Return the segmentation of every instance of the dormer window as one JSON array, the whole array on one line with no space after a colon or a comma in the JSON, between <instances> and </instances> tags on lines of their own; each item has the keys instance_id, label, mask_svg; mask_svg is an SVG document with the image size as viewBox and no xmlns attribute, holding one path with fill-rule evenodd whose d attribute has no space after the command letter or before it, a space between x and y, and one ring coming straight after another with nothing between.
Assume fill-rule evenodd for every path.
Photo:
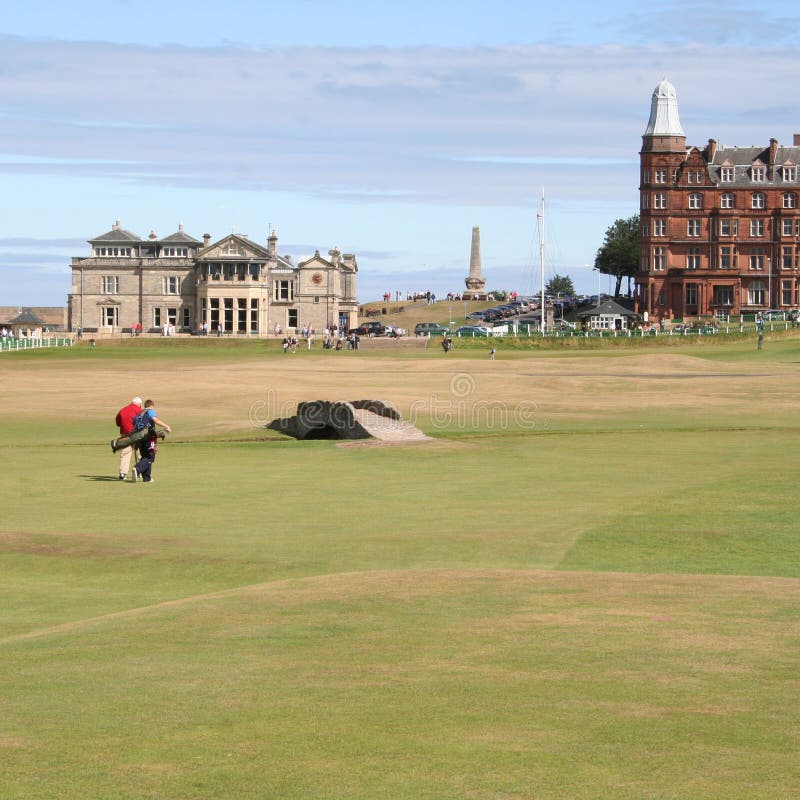
<instances>
[{"instance_id":1,"label":"dormer window","mask_svg":"<svg viewBox=\"0 0 800 800\"><path fill-rule=\"evenodd\" d=\"M227 255L238 255L240 251L239 250L239 245L235 242L229 242L227 249Z\"/></svg>"},{"instance_id":2,"label":"dormer window","mask_svg":"<svg viewBox=\"0 0 800 800\"><path fill-rule=\"evenodd\" d=\"M786 165L782 167L781 176L782 174L782 180L788 182L795 182L797 178L797 170L796 166L792 165Z\"/></svg>"},{"instance_id":3,"label":"dormer window","mask_svg":"<svg viewBox=\"0 0 800 800\"><path fill-rule=\"evenodd\" d=\"M754 164L751 168L751 178L753 182L764 182L766 179L766 166L762 165L758 165Z\"/></svg>"},{"instance_id":4,"label":"dormer window","mask_svg":"<svg viewBox=\"0 0 800 800\"><path fill-rule=\"evenodd\" d=\"M720 182L734 182L734 166L722 166L720 169Z\"/></svg>"}]
</instances>

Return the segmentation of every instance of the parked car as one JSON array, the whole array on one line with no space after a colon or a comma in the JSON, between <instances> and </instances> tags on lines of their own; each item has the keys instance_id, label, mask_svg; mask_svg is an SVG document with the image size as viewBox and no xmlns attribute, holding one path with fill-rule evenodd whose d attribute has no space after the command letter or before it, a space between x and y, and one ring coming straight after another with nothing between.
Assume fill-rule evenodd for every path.
<instances>
[{"instance_id":1,"label":"parked car","mask_svg":"<svg viewBox=\"0 0 800 800\"><path fill-rule=\"evenodd\" d=\"M489 336L490 332L489 328L482 326L461 326L455 332L458 337L482 337Z\"/></svg>"},{"instance_id":2,"label":"parked car","mask_svg":"<svg viewBox=\"0 0 800 800\"><path fill-rule=\"evenodd\" d=\"M466 319L475 319L482 320L485 318L487 311L485 310L480 310L469 313L466 317Z\"/></svg>"},{"instance_id":3,"label":"parked car","mask_svg":"<svg viewBox=\"0 0 800 800\"><path fill-rule=\"evenodd\" d=\"M416 325L414 331L416 336L429 335L443 335L449 333L449 329L437 323L429 322L423 322Z\"/></svg>"},{"instance_id":4,"label":"parked car","mask_svg":"<svg viewBox=\"0 0 800 800\"><path fill-rule=\"evenodd\" d=\"M397 326L387 326L385 335L388 337L398 338L407 335L407 329Z\"/></svg>"},{"instance_id":5,"label":"parked car","mask_svg":"<svg viewBox=\"0 0 800 800\"><path fill-rule=\"evenodd\" d=\"M369 321L361 324L356 328L349 331L350 333L354 333L359 336L365 336L370 337L386 335L389 330L386 326L379 322L375 321Z\"/></svg>"}]
</instances>

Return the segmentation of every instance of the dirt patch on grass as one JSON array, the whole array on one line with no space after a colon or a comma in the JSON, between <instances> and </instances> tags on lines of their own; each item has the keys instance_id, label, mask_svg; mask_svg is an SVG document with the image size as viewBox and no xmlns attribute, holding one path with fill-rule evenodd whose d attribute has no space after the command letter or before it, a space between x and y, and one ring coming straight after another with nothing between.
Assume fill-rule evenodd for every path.
<instances>
[{"instance_id":1,"label":"dirt patch on grass","mask_svg":"<svg viewBox=\"0 0 800 800\"><path fill-rule=\"evenodd\" d=\"M513 631L534 626L610 625L610 616L621 610L624 614L613 625L663 626L665 620L686 626L688 620L705 620L713 607L730 608L730 603L765 604L772 598L782 598L784 602L800 603L800 580L760 577L636 575L612 573L561 572L548 570L471 569L467 570L420 570L347 573L256 584L168 600L159 603L88 618L0 639L0 644L53 635L61 635L110 622L156 615L163 610L183 609L192 617L194 607L202 608L203 615L216 616L212 607L217 606L226 626L233 627L236 615L228 607L229 602L245 600L249 610L265 605L277 612L322 604L386 601L401 603L438 598L467 603L472 596L489 595L507 599L515 604L513 613L501 613L474 623L487 631L503 629ZM755 630L744 630L741 642L750 648ZM707 635L690 628L676 638ZM733 647L727 636L716 633L717 641ZM698 607L697 597L704 598L704 607ZM693 647L701 641L692 639Z\"/></svg>"}]
</instances>

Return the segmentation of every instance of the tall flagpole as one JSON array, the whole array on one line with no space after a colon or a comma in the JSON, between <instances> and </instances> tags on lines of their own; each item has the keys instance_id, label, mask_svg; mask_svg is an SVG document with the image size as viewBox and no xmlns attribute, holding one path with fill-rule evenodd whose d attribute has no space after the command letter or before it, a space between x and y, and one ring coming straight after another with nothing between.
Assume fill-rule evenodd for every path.
<instances>
[{"instance_id":1,"label":"tall flagpole","mask_svg":"<svg viewBox=\"0 0 800 800\"><path fill-rule=\"evenodd\" d=\"M545 200L544 189L542 189L541 204L541 209L538 217L540 221L539 226L540 272L541 270L541 289L540 322L540 333L545 334L545 314L546 310L545 293L544 263L545 241Z\"/></svg>"}]
</instances>

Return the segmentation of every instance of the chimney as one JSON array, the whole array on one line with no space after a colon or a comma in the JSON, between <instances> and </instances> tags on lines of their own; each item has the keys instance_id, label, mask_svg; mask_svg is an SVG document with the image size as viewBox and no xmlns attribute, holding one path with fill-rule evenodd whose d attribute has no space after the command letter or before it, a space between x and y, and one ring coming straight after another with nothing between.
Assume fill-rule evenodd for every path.
<instances>
[{"instance_id":1,"label":"chimney","mask_svg":"<svg viewBox=\"0 0 800 800\"><path fill-rule=\"evenodd\" d=\"M209 246L211 237L209 233L204 233L203 236L203 247L207 247Z\"/></svg>"},{"instance_id":2,"label":"chimney","mask_svg":"<svg viewBox=\"0 0 800 800\"><path fill-rule=\"evenodd\" d=\"M151 240L155 240L158 238L157 235L153 229L152 228L149 234L149 239Z\"/></svg>"},{"instance_id":3,"label":"chimney","mask_svg":"<svg viewBox=\"0 0 800 800\"><path fill-rule=\"evenodd\" d=\"M793 146L800 146L800 133L795 133L793 137Z\"/></svg>"},{"instance_id":4,"label":"chimney","mask_svg":"<svg viewBox=\"0 0 800 800\"><path fill-rule=\"evenodd\" d=\"M116 219L115 222L112 227L113 231L121 228L121 223L119 219Z\"/></svg>"},{"instance_id":5,"label":"chimney","mask_svg":"<svg viewBox=\"0 0 800 800\"><path fill-rule=\"evenodd\" d=\"M714 159L717 147L717 141L713 139L708 139L707 156L707 162L712 163Z\"/></svg>"},{"instance_id":6,"label":"chimney","mask_svg":"<svg viewBox=\"0 0 800 800\"><path fill-rule=\"evenodd\" d=\"M778 144L778 140L774 138L770 138L769 155L769 165L771 166L775 164L777 156Z\"/></svg>"},{"instance_id":7,"label":"chimney","mask_svg":"<svg viewBox=\"0 0 800 800\"><path fill-rule=\"evenodd\" d=\"M270 258L274 260L277 259L277 244L278 238L274 230L270 234L268 238L268 254Z\"/></svg>"}]
</instances>

